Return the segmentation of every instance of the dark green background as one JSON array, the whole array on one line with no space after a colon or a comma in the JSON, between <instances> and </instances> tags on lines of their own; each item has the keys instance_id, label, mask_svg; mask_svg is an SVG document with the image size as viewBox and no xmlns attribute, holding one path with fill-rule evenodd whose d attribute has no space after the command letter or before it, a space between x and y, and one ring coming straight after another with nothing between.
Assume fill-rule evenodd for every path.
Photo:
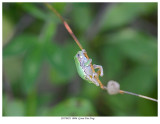
<instances>
[{"instance_id":1,"label":"dark green background","mask_svg":"<svg viewBox=\"0 0 160 124\"><path fill-rule=\"evenodd\" d=\"M47 8L43 3L3 3L3 89L3 115L6 116L157 116L157 103L129 95L111 95L92 84L90 84L80 78L77 72L73 57L80 50L74 41L68 33L61 22L52 11ZM130 91L152 97L157 99L157 3L50 3L65 19L69 24L82 45L86 50L94 65L95 64L102 65L104 70L104 77L100 78L105 86L109 80L115 80L119 82L122 90Z\"/></svg>"}]
</instances>

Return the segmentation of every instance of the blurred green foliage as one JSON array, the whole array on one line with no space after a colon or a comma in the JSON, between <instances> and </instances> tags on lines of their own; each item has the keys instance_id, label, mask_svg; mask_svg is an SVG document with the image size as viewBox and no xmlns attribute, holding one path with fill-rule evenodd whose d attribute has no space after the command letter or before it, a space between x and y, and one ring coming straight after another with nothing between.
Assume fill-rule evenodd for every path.
<instances>
[{"instance_id":1,"label":"blurred green foliage","mask_svg":"<svg viewBox=\"0 0 160 124\"><path fill-rule=\"evenodd\" d=\"M87 83L78 76L73 58L79 49L58 18L42 3L3 3L3 116L157 116L157 103L132 96L126 95L115 95L111 96L94 85ZM121 89L157 98L157 3L50 3L66 20L83 46L87 51L89 56L95 64L102 65L104 70L104 77L100 78L105 86L109 80L115 80L120 83Z\"/></svg>"}]
</instances>

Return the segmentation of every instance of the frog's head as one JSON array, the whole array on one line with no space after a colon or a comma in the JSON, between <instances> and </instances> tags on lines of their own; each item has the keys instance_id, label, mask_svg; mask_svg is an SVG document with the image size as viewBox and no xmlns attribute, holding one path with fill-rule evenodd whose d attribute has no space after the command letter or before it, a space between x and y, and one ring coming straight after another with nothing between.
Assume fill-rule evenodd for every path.
<instances>
[{"instance_id":1,"label":"frog's head","mask_svg":"<svg viewBox=\"0 0 160 124\"><path fill-rule=\"evenodd\" d=\"M79 61L83 60L85 56L84 55L82 51L78 51L78 52L75 56L75 58L74 56L75 61Z\"/></svg>"}]
</instances>

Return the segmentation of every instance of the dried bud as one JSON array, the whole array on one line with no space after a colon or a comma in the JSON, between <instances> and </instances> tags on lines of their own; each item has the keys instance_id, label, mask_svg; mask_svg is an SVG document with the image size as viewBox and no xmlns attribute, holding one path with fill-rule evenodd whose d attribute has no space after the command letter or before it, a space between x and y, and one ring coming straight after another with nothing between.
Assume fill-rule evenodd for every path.
<instances>
[{"instance_id":1,"label":"dried bud","mask_svg":"<svg viewBox=\"0 0 160 124\"><path fill-rule=\"evenodd\" d=\"M107 85L107 90L110 95L117 94L119 93L120 87L119 83L115 81L111 80L110 80Z\"/></svg>"}]
</instances>

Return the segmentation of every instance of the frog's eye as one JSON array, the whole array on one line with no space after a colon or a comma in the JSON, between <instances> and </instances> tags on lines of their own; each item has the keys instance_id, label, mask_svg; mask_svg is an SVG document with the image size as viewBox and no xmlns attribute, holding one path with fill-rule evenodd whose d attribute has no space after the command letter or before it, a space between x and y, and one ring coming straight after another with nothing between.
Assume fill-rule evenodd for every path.
<instances>
[{"instance_id":1,"label":"frog's eye","mask_svg":"<svg viewBox=\"0 0 160 124\"><path fill-rule=\"evenodd\" d=\"M81 58L83 57L79 54L76 55Z\"/></svg>"}]
</instances>

